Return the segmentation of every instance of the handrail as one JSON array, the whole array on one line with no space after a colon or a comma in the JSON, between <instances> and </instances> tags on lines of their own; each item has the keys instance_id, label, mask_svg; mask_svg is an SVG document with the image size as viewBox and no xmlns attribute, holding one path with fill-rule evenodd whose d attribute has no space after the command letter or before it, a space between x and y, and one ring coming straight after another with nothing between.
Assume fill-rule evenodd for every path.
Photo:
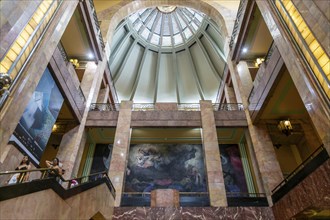
<instances>
[{"instance_id":1,"label":"handrail","mask_svg":"<svg viewBox=\"0 0 330 220\"><path fill-rule=\"evenodd\" d=\"M299 171L309 162L317 155L325 149L323 144L319 147L306 159L293 171L282 181L270 192L274 193L280 188L287 182Z\"/></svg>"},{"instance_id":2,"label":"handrail","mask_svg":"<svg viewBox=\"0 0 330 220\"><path fill-rule=\"evenodd\" d=\"M242 192L226 192L226 195L229 196L235 195L238 196L236 195L243 197L241 196L256 197L266 197L266 193L258 193Z\"/></svg>"},{"instance_id":3,"label":"handrail","mask_svg":"<svg viewBox=\"0 0 330 220\"><path fill-rule=\"evenodd\" d=\"M22 183L25 175L28 173L35 172L41 172L40 180L44 179L48 176L46 174L50 172L51 171L55 173L55 177L50 177L53 178L58 178L63 183L62 185L63 187L64 183L68 183L67 188L68 189L81 184L89 182L88 180L94 179L94 180L102 178L107 178L109 181L111 190L110 190L114 197L115 197L115 189L108 176L106 171L99 172L88 175L75 178L67 179L67 180L63 178L63 176L58 174L57 170L56 170L52 168L40 168L36 169L24 170L4 171L0 172L0 176L4 175L21 174L20 179L14 184ZM75 180L77 184L73 185L73 184ZM93 177L95 176L98 178L90 178ZM86 179L86 182L81 180Z\"/></svg>"},{"instance_id":4,"label":"handrail","mask_svg":"<svg viewBox=\"0 0 330 220\"><path fill-rule=\"evenodd\" d=\"M92 111L119 111L120 107L120 104L118 103L91 103L90 108L89 110Z\"/></svg>"},{"instance_id":5,"label":"handrail","mask_svg":"<svg viewBox=\"0 0 330 220\"><path fill-rule=\"evenodd\" d=\"M229 45L230 49L232 49L235 43L239 29L240 26L242 21L242 15L243 15L247 5L248 0L241 0L238 9L237 14L234 25L232 34Z\"/></svg>"}]
</instances>

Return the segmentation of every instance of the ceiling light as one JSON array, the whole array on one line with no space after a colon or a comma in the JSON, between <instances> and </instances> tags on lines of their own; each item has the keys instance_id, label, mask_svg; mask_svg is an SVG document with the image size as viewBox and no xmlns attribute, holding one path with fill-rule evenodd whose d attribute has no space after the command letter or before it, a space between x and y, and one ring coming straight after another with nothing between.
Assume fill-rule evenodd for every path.
<instances>
[{"instance_id":1,"label":"ceiling light","mask_svg":"<svg viewBox=\"0 0 330 220\"><path fill-rule=\"evenodd\" d=\"M242 52L245 53L249 50L245 47L245 48L242 49Z\"/></svg>"},{"instance_id":2,"label":"ceiling light","mask_svg":"<svg viewBox=\"0 0 330 220\"><path fill-rule=\"evenodd\" d=\"M283 120L279 122L278 126L279 130L287 136L291 135L291 134L293 130L291 123L289 120L289 119L287 120Z\"/></svg>"},{"instance_id":3,"label":"ceiling light","mask_svg":"<svg viewBox=\"0 0 330 220\"><path fill-rule=\"evenodd\" d=\"M94 57L92 53L89 53L88 56L89 59L93 59Z\"/></svg>"}]
</instances>

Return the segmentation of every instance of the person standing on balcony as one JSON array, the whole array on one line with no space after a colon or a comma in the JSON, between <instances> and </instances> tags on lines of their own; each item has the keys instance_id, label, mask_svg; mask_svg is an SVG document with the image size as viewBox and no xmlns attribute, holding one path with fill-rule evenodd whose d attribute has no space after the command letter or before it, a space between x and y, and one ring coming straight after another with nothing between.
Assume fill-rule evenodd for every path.
<instances>
[{"instance_id":1,"label":"person standing on balcony","mask_svg":"<svg viewBox=\"0 0 330 220\"><path fill-rule=\"evenodd\" d=\"M29 173L27 172L25 173L18 173L13 175L7 182L9 184L14 184L20 182L25 182L29 180ZM14 169L17 170L29 170L31 167L30 163L29 158L28 156L24 156L22 160L19 165Z\"/></svg>"}]
</instances>

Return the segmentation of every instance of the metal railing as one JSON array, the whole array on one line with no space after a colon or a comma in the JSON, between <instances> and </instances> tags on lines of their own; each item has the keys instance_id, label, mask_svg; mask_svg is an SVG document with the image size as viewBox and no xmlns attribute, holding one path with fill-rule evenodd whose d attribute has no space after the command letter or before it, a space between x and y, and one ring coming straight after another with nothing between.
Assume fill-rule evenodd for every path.
<instances>
[{"instance_id":1,"label":"metal railing","mask_svg":"<svg viewBox=\"0 0 330 220\"><path fill-rule=\"evenodd\" d=\"M226 192L227 197L267 197L266 194L267 193L257 193L241 192Z\"/></svg>"},{"instance_id":2,"label":"metal railing","mask_svg":"<svg viewBox=\"0 0 330 220\"><path fill-rule=\"evenodd\" d=\"M1 95L0 100L0 110L3 106L4 102L5 102L20 78L24 69L34 53L36 49L42 40L51 22L55 16L61 5L64 0L53 0L51 4L46 12L30 36L22 49L10 67L7 72L8 75L13 75L11 74L14 70L17 71L15 77L11 76L13 78L13 82L9 88L5 93ZM29 54L25 54L27 48L32 48ZM20 68L17 68L18 63L23 63ZM54 4L57 4L55 10L52 12ZM21 37L19 35L17 38Z\"/></svg>"},{"instance_id":3,"label":"metal railing","mask_svg":"<svg viewBox=\"0 0 330 220\"><path fill-rule=\"evenodd\" d=\"M243 104L241 103L214 103L213 106L214 111L243 111L244 109Z\"/></svg>"},{"instance_id":4,"label":"metal railing","mask_svg":"<svg viewBox=\"0 0 330 220\"><path fill-rule=\"evenodd\" d=\"M323 151L325 150L323 143L319 148L318 148L305 160L293 171L281 182L272 190L272 194L273 194L277 191L288 182L300 171L311 161L318 155Z\"/></svg>"},{"instance_id":5,"label":"metal railing","mask_svg":"<svg viewBox=\"0 0 330 220\"><path fill-rule=\"evenodd\" d=\"M97 17L97 16L93 0L89 0L91 8L92 14L93 12L93 17L95 25L97 30L97 34L102 48L105 48L105 46L101 32L98 18Z\"/></svg>"},{"instance_id":6,"label":"metal railing","mask_svg":"<svg viewBox=\"0 0 330 220\"><path fill-rule=\"evenodd\" d=\"M116 191L109 178L106 171L104 171L88 175L70 179L66 180L60 175L58 175L57 170L50 168L38 168L40 169L20 170L8 171L0 172L0 176L5 176L5 175L9 176L7 182L3 185L10 185L31 182L29 181L42 180L48 178L55 178L64 188L69 189L73 188L86 183L95 181L102 178L107 178L110 184L110 190L111 194L115 197L115 195ZM40 176L41 177L32 179L30 177L29 179L24 181L24 178L34 172L40 172ZM10 179L15 175L17 175L17 181L14 183L9 183L9 179ZM51 172L55 174L50 177L48 176Z\"/></svg>"},{"instance_id":7,"label":"metal railing","mask_svg":"<svg viewBox=\"0 0 330 220\"><path fill-rule=\"evenodd\" d=\"M92 103L90 106L90 111L119 111L120 107L120 104L118 103Z\"/></svg>"},{"instance_id":8,"label":"metal railing","mask_svg":"<svg viewBox=\"0 0 330 220\"><path fill-rule=\"evenodd\" d=\"M237 13L236 19L234 25L233 31L231 37L229 45L230 49L232 49L237 40L237 36L239 32L243 17L247 4L248 0L241 0L240 3Z\"/></svg>"},{"instance_id":9,"label":"metal railing","mask_svg":"<svg viewBox=\"0 0 330 220\"><path fill-rule=\"evenodd\" d=\"M133 103L132 111L154 111L155 109L155 104L151 103Z\"/></svg>"},{"instance_id":10,"label":"metal railing","mask_svg":"<svg viewBox=\"0 0 330 220\"><path fill-rule=\"evenodd\" d=\"M177 105L178 110L181 111L200 111L200 104L198 103L181 103Z\"/></svg>"}]
</instances>

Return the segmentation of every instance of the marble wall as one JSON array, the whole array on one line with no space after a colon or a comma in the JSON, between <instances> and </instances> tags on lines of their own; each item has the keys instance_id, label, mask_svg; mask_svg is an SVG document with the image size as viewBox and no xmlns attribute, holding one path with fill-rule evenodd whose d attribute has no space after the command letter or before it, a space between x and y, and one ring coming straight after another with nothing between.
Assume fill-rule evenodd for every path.
<instances>
[{"instance_id":1,"label":"marble wall","mask_svg":"<svg viewBox=\"0 0 330 220\"><path fill-rule=\"evenodd\" d=\"M307 177L275 204L272 208L276 219L290 219L297 214L306 209L311 207L315 210L322 209L330 209L330 158L325 163L318 168L311 174Z\"/></svg>"},{"instance_id":2,"label":"marble wall","mask_svg":"<svg viewBox=\"0 0 330 220\"><path fill-rule=\"evenodd\" d=\"M112 219L114 199L105 183L103 184L64 200L51 189L46 190L18 197L0 202L0 219L53 219L89 219L97 213L101 213L104 219Z\"/></svg>"},{"instance_id":3,"label":"marble wall","mask_svg":"<svg viewBox=\"0 0 330 220\"><path fill-rule=\"evenodd\" d=\"M116 207L114 209L113 220L132 220L130 219L139 220L153 220L155 219L162 220L211 220L224 219L229 220L233 219L238 220L256 219L263 220L273 220L274 218L271 208L267 207L220 207L216 208L210 207L192 207L170 208L158 207L154 208L144 207Z\"/></svg>"}]
</instances>

